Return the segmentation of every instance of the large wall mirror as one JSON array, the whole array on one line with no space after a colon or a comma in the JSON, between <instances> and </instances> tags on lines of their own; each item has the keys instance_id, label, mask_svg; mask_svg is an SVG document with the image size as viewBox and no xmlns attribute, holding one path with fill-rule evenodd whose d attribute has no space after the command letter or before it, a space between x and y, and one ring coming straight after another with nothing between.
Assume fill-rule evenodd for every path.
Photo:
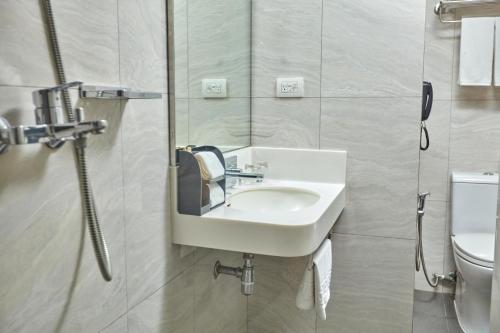
<instances>
[{"instance_id":1,"label":"large wall mirror","mask_svg":"<svg viewBox=\"0 0 500 333\"><path fill-rule=\"evenodd\" d=\"M251 0L173 0L174 8L175 99L176 146L197 145L213 145L224 151L236 149L250 145L251 89Z\"/></svg>"}]
</instances>

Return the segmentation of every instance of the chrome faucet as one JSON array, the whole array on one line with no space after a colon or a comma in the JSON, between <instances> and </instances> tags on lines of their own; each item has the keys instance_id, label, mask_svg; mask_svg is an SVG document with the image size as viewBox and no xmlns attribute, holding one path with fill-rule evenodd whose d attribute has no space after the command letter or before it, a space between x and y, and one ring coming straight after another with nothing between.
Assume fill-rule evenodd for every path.
<instances>
[{"instance_id":1,"label":"chrome faucet","mask_svg":"<svg viewBox=\"0 0 500 333\"><path fill-rule=\"evenodd\" d=\"M33 101L35 105L35 117L37 125L29 126L20 125L15 127L11 126L5 118L0 117L0 153L4 153L7 149L9 145L13 145L39 143L60 142L68 141L86 137L89 134L100 134L104 133L107 127L107 120L88 121L84 121L83 107L75 109L75 122L64 122L61 93L65 89L76 86L80 86L82 82L73 82L67 84L58 86L51 88L39 90L33 92Z\"/></svg>"},{"instance_id":2,"label":"chrome faucet","mask_svg":"<svg viewBox=\"0 0 500 333\"><path fill-rule=\"evenodd\" d=\"M264 177L264 173L250 172L245 172L244 173L242 169L227 169L225 175L226 173L226 177L247 178L257 179L255 180L258 182L262 182Z\"/></svg>"},{"instance_id":3,"label":"chrome faucet","mask_svg":"<svg viewBox=\"0 0 500 333\"><path fill-rule=\"evenodd\" d=\"M255 179L257 183L263 182L264 176L263 170L268 168L267 162L259 162L255 165L245 164L245 170L237 167L237 155L231 156L226 159L226 179L236 179L226 183L226 188L232 188L237 184L241 184L241 179L244 178L251 179ZM246 170L251 170L251 172L246 172Z\"/></svg>"}]
</instances>

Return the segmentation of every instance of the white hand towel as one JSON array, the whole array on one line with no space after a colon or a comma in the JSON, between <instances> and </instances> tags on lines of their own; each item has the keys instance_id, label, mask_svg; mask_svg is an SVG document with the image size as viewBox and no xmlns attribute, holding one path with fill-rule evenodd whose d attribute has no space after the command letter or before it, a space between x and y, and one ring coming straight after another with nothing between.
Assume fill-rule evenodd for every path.
<instances>
[{"instance_id":1,"label":"white hand towel","mask_svg":"<svg viewBox=\"0 0 500 333\"><path fill-rule=\"evenodd\" d=\"M205 180L212 180L224 176L225 170L222 164L215 153L211 152L199 152L193 155L197 160L200 167L201 176Z\"/></svg>"},{"instance_id":2,"label":"white hand towel","mask_svg":"<svg viewBox=\"0 0 500 333\"><path fill-rule=\"evenodd\" d=\"M309 310L314 308L319 318L326 320L326 307L330 298L330 288L332 265L331 240L327 239L322 243L320 247L312 256L306 267L302 281L300 285L296 299L296 306L302 310Z\"/></svg>"},{"instance_id":3,"label":"white hand towel","mask_svg":"<svg viewBox=\"0 0 500 333\"><path fill-rule=\"evenodd\" d=\"M314 271L313 267L312 256L311 256L308 261L301 284L300 284L296 299L296 305L298 309L304 310L308 310L313 309L315 304L314 299Z\"/></svg>"},{"instance_id":4,"label":"white hand towel","mask_svg":"<svg viewBox=\"0 0 500 333\"><path fill-rule=\"evenodd\" d=\"M212 208L224 202L225 202L225 197L224 192L221 186L220 186L216 183L212 183L208 184L210 195L210 207Z\"/></svg>"},{"instance_id":5,"label":"white hand towel","mask_svg":"<svg viewBox=\"0 0 500 333\"><path fill-rule=\"evenodd\" d=\"M313 254L314 271L315 283L314 281L315 289L315 306L316 312L320 319L326 320L326 307L330 298L330 287L332 267L331 239L326 239L317 251Z\"/></svg>"},{"instance_id":6,"label":"white hand towel","mask_svg":"<svg viewBox=\"0 0 500 333\"><path fill-rule=\"evenodd\" d=\"M500 17L496 17L495 20L495 50L494 55L495 53L494 66L494 83L496 87L500 86Z\"/></svg>"},{"instance_id":7,"label":"white hand towel","mask_svg":"<svg viewBox=\"0 0 500 333\"><path fill-rule=\"evenodd\" d=\"M494 46L495 18L491 17L476 17L472 18L462 18L461 42L460 47L460 59L459 82L460 86L490 86L492 83Z\"/></svg>"}]
</instances>

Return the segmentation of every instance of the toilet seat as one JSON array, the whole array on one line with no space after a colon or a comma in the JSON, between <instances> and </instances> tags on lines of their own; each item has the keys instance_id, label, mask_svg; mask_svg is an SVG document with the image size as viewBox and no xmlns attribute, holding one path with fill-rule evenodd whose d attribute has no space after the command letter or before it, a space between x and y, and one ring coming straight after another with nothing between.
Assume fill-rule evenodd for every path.
<instances>
[{"instance_id":1,"label":"toilet seat","mask_svg":"<svg viewBox=\"0 0 500 333\"><path fill-rule=\"evenodd\" d=\"M487 233L465 233L452 236L453 243L453 247L457 255L474 264L488 268L494 268L495 234Z\"/></svg>"}]
</instances>

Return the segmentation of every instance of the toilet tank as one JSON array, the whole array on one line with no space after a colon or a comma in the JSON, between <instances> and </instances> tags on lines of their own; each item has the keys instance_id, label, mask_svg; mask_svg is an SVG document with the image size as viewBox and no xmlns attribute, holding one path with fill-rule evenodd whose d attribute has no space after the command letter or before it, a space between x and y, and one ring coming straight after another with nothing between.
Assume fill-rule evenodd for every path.
<instances>
[{"instance_id":1,"label":"toilet tank","mask_svg":"<svg viewBox=\"0 0 500 333\"><path fill-rule=\"evenodd\" d=\"M453 235L464 233L495 233L497 208L498 184L498 174L464 173L454 172L452 175L451 222Z\"/></svg>"}]
</instances>

